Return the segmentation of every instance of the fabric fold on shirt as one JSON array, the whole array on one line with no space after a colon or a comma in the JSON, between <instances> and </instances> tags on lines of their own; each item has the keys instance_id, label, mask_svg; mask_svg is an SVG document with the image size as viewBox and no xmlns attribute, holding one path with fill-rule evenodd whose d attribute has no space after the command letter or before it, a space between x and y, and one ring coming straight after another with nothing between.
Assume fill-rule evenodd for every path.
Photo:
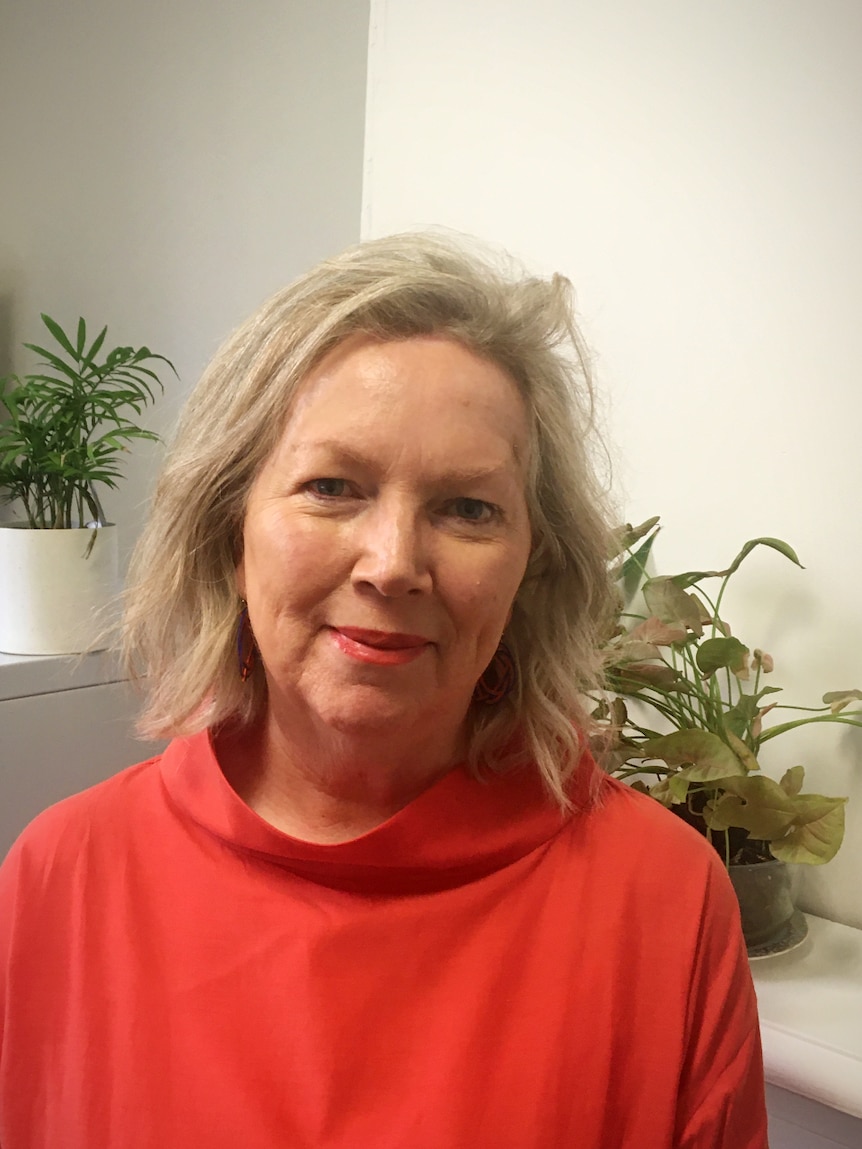
<instances>
[{"instance_id":1,"label":"fabric fold on shirt","mask_svg":"<svg viewBox=\"0 0 862 1149\"><path fill-rule=\"evenodd\" d=\"M535 768L522 768L478 778L460 765L447 772L384 823L361 836L342 843L322 844L303 841L280 831L251 810L233 790L219 766L208 731L173 741L161 758L161 774L171 800L182 813L229 846L290 869L293 873L332 888L390 893L449 888L478 879L520 859L557 836L573 816L561 810L545 788ZM591 757L584 754L569 788L574 808L586 805L602 781Z\"/></svg>"}]
</instances>

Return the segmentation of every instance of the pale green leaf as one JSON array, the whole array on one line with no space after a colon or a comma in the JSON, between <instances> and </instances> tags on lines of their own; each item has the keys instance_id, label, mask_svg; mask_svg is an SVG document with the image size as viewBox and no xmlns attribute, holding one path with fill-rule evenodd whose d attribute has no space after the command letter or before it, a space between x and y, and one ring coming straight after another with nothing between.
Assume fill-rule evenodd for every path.
<instances>
[{"instance_id":1,"label":"pale green leaf","mask_svg":"<svg viewBox=\"0 0 862 1149\"><path fill-rule=\"evenodd\" d=\"M800 793L804 780L805 771L803 765L797 765L787 770L781 778L780 784L785 793L790 796L794 796Z\"/></svg>"},{"instance_id":2,"label":"pale green leaf","mask_svg":"<svg viewBox=\"0 0 862 1149\"><path fill-rule=\"evenodd\" d=\"M726 742L710 732L698 729L685 729L645 742L642 748L646 757L662 760L670 766L685 766L685 776L692 781L707 781L728 776L746 774L744 765Z\"/></svg>"},{"instance_id":3,"label":"pale green leaf","mask_svg":"<svg viewBox=\"0 0 862 1149\"><path fill-rule=\"evenodd\" d=\"M677 671L663 664L655 664L640 662L625 665L618 670L615 688L619 689L624 692L631 692L631 687L652 686L662 690L671 690L676 689L679 683L680 677Z\"/></svg>"},{"instance_id":4,"label":"pale green leaf","mask_svg":"<svg viewBox=\"0 0 862 1149\"><path fill-rule=\"evenodd\" d=\"M724 719L726 730L731 731L740 738L745 734L756 717L759 708L758 697L748 694L742 694L734 705L726 713Z\"/></svg>"},{"instance_id":5,"label":"pale green leaf","mask_svg":"<svg viewBox=\"0 0 862 1149\"><path fill-rule=\"evenodd\" d=\"M694 585L707 578L720 577L726 572L713 570L701 571L690 571L679 574L672 577L673 581L679 588L684 589Z\"/></svg>"},{"instance_id":6,"label":"pale green leaf","mask_svg":"<svg viewBox=\"0 0 862 1149\"><path fill-rule=\"evenodd\" d=\"M712 802L708 819L709 829L722 830L734 827L746 830L751 837L770 842L785 835L794 820L791 812L766 803L747 802L735 794L724 794Z\"/></svg>"},{"instance_id":7,"label":"pale green leaf","mask_svg":"<svg viewBox=\"0 0 862 1149\"><path fill-rule=\"evenodd\" d=\"M654 616L650 616L635 626L628 634L628 639L632 640L636 639L659 646L667 646L685 641L687 631L683 626L670 624Z\"/></svg>"},{"instance_id":8,"label":"pale green leaf","mask_svg":"<svg viewBox=\"0 0 862 1149\"><path fill-rule=\"evenodd\" d=\"M745 669L747 653L749 648L734 637L715 637L704 640L699 646L696 657L697 665L703 673L707 678L721 668L728 668L735 673Z\"/></svg>"},{"instance_id":9,"label":"pale green leaf","mask_svg":"<svg viewBox=\"0 0 862 1149\"><path fill-rule=\"evenodd\" d=\"M611 703L609 717L611 722L616 726L622 728L628 723L628 716L627 709L624 702L621 698L614 698Z\"/></svg>"},{"instance_id":10,"label":"pale green leaf","mask_svg":"<svg viewBox=\"0 0 862 1149\"><path fill-rule=\"evenodd\" d=\"M694 603L698 611L700 621L702 625L711 624L713 620L712 614L695 592L689 592L689 596ZM720 619L716 619L715 623L721 630L725 626Z\"/></svg>"},{"instance_id":11,"label":"pale green leaf","mask_svg":"<svg viewBox=\"0 0 862 1149\"><path fill-rule=\"evenodd\" d=\"M686 801L691 780L679 772L668 777L668 789L672 799L673 804L681 804Z\"/></svg>"},{"instance_id":12,"label":"pale green leaf","mask_svg":"<svg viewBox=\"0 0 862 1149\"><path fill-rule=\"evenodd\" d=\"M659 648L649 642L634 640L629 636L625 636L619 641L613 644L612 649L614 656L614 661L618 663L635 663L659 658Z\"/></svg>"},{"instance_id":13,"label":"pale green leaf","mask_svg":"<svg viewBox=\"0 0 862 1149\"><path fill-rule=\"evenodd\" d=\"M716 782L716 788L724 791L712 804L711 815L712 829L723 829L733 826L747 830L752 837L770 841L783 835L795 819L794 801L774 780L761 774L752 774L744 777L729 777Z\"/></svg>"},{"instance_id":14,"label":"pale green leaf","mask_svg":"<svg viewBox=\"0 0 862 1149\"><path fill-rule=\"evenodd\" d=\"M829 861L835 856L843 841L845 825L844 799L829 799L813 795L794 798L795 803L807 802L804 809L798 811L793 826L786 835L779 840L770 842L771 853L779 860L792 863L823 864Z\"/></svg>"},{"instance_id":15,"label":"pale green leaf","mask_svg":"<svg viewBox=\"0 0 862 1149\"><path fill-rule=\"evenodd\" d=\"M626 604L631 602L645 577L646 566L659 530L657 528L636 550L628 554L621 567L618 578Z\"/></svg>"},{"instance_id":16,"label":"pale green leaf","mask_svg":"<svg viewBox=\"0 0 862 1149\"><path fill-rule=\"evenodd\" d=\"M832 713L838 713L854 700L862 700L862 691L854 688L849 690L844 690L828 692L821 697L824 704L829 705Z\"/></svg>"},{"instance_id":17,"label":"pale green leaf","mask_svg":"<svg viewBox=\"0 0 862 1149\"><path fill-rule=\"evenodd\" d=\"M686 628L698 635L702 634L701 614L698 603L668 577L660 576L646 581L643 590L644 598L651 613L665 623Z\"/></svg>"},{"instance_id":18,"label":"pale green leaf","mask_svg":"<svg viewBox=\"0 0 862 1149\"><path fill-rule=\"evenodd\" d=\"M758 546L766 546L779 552L799 567L803 567L792 547L782 540L771 537L760 537L755 539L747 541L726 572L721 572L727 576L732 575L739 567L750 552Z\"/></svg>"},{"instance_id":19,"label":"pale green leaf","mask_svg":"<svg viewBox=\"0 0 862 1149\"><path fill-rule=\"evenodd\" d=\"M660 516L654 516L637 526L627 523L613 532L612 539L612 551L608 558L612 559L630 549L637 542L652 531L660 521Z\"/></svg>"},{"instance_id":20,"label":"pale green leaf","mask_svg":"<svg viewBox=\"0 0 862 1149\"><path fill-rule=\"evenodd\" d=\"M669 778L663 778L649 789L650 796L669 809L673 803L673 798L669 786Z\"/></svg>"},{"instance_id":21,"label":"pale green leaf","mask_svg":"<svg viewBox=\"0 0 862 1149\"><path fill-rule=\"evenodd\" d=\"M759 770L760 768L755 756L748 746L732 730L725 730L728 743L738 758L749 772Z\"/></svg>"}]
</instances>

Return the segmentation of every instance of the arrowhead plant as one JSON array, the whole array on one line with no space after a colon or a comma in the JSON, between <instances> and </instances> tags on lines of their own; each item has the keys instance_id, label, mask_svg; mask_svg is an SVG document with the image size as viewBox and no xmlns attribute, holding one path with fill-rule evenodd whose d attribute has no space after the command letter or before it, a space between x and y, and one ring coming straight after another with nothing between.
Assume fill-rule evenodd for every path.
<instances>
[{"instance_id":1,"label":"arrowhead plant","mask_svg":"<svg viewBox=\"0 0 862 1149\"><path fill-rule=\"evenodd\" d=\"M102 351L107 334L106 327L89 343L84 318L79 319L74 339L49 315L40 316L55 346L23 345L40 357L39 372L22 377L12 376L0 381L0 498L20 500L30 528L69 528L86 525L87 519L104 526L104 517L96 487L99 482L113 489L121 477L120 456L132 439L159 439L154 432L139 427L128 414L140 415L145 407L154 401L154 388L164 389L154 365L160 363L176 373L170 361L146 348L117 347L106 353Z\"/></svg>"},{"instance_id":2,"label":"arrowhead plant","mask_svg":"<svg viewBox=\"0 0 862 1149\"><path fill-rule=\"evenodd\" d=\"M671 576L647 575L647 563L660 527L657 516L636 527L627 524L617 532L612 560L617 581L619 612L605 646L606 694L595 698L596 747L611 772L675 811L712 841L728 864L771 859L819 865L832 859L843 841L845 798L802 793L804 766L794 765L777 782L761 771L758 756L763 744L786 732L807 725L825 723L862 727L862 708L850 705L862 701L862 689L834 690L823 695L821 707L790 706L777 698L782 689L763 681L774 669L772 656L735 638L720 611L729 581L755 547L769 548L801 568L796 552L780 539L765 537L749 540L726 570L690 571ZM781 711L792 712L796 716L778 722ZM711 594L703 584L718 588Z\"/></svg>"}]
</instances>

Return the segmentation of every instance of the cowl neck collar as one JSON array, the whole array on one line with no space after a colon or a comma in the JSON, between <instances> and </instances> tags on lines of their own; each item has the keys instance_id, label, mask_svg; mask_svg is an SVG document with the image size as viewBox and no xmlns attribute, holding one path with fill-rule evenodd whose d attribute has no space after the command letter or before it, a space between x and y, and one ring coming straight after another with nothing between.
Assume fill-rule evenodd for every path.
<instances>
[{"instance_id":1,"label":"cowl neck collar","mask_svg":"<svg viewBox=\"0 0 862 1149\"><path fill-rule=\"evenodd\" d=\"M478 779L457 765L389 819L360 837L336 844L309 843L293 837L272 826L247 806L230 786L217 761L208 731L172 741L161 758L161 774L173 804L202 828L236 850L284 868L321 885L369 894L406 892L450 888L473 881L518 860L552 839L574 815L564 816L548 796L535 769L522 769ZM577 770L571 794L576 809L586 807L595 788L597 768L586 755Z\"/></svg>"}]
</instances>

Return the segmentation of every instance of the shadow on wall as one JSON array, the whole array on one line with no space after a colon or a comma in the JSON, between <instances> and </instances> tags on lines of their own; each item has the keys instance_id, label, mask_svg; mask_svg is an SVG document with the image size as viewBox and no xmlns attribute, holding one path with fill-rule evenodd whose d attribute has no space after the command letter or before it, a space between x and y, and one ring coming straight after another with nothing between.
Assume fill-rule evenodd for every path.
<instances>
[{"instance_id":1,"label":"shadow on wall","mask_svg":"<svg viewBox=\"0 0 862 1149\"><path fill-rule=\"evenodd\" d=\"M0 380L14 371L13 355L14 303L15 293L9 281L12 277L6 275L0 269Z\"/></svg>"},{"instance_id":2,"label":"shadow on wall","mask_svg":"<svg viewBox=\"0 0 862 1149\"><path fill-rule=\"evenodd\" d=\"M0 381L15 370L13 351L15 343L13 336L14 326L14 302L16 294L12 286L13 276L8 268L0 268ZM14 518L12 508L8 502L0 497L0 523L9 521Z\"/></svg>"}]
</instances>

